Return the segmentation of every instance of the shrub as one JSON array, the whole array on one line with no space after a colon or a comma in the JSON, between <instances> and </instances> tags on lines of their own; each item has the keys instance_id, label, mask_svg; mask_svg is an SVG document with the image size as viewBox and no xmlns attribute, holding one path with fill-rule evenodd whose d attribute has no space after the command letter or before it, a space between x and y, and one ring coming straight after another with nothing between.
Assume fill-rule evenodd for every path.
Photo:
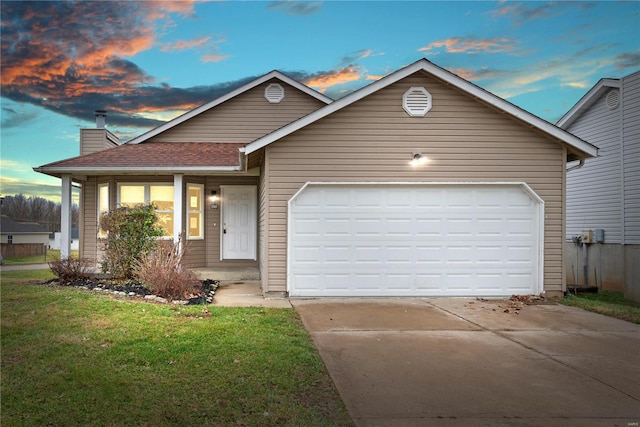
<instances>
[{"instance_id":1,"label":"shrub","mask_svg":"<svg viewBox=\"0 0 640 427\"><path fill-rule=\"evenodd\" d=\"M84 280L90 277L91 262L85 258L75 259L70 257L62 259L49 261L49 266L52 272L59 280L64 281L71 282L79 280Z\"/></svg>"},{"instance_id":2,"label":"shrub","mask_svg":"<svg viewBox=\"0 0 640 427\"><path fill-rule=\"evenodd\" d=\"M140 205L132 208L122 207L113 210L102 215L100 219L100 228L106 232L106 238L101 240L105 255L101 263L103 272L108 273L119 278L133 278L133 271L136 264L145 254L157 247L157 238L163 235L162 229L156 226L158 219L153 205Z\"/></svg>"},{"instance_id":3,"label":"shrub","mask_svg":"<svg viewBox=\"0 0 640 427\"><path fill-rule=\"evenodd\" d=\"M186 248L183 240L181 240L181 244L177 245L172 242L164 242L151 251L142 256L136 265L135 272L136 278L151 291L157 295L171 300L178 299L187 299L201 292L202 285L195 273L183 266L183 256Z\"/></svg>"}]
</instances>

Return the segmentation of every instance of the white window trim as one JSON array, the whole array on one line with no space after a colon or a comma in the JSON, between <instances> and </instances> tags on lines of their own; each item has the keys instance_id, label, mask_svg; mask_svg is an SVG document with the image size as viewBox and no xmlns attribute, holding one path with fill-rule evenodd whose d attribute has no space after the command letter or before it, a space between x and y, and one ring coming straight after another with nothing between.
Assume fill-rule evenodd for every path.
<instances>
[{"instance_id":1,"label":"white window trim","mask_svg":"<svg viewBox=\"0 0 640 427\"><path fill-rule=\"evenodd\" d=\"M205 202L204 184L192 183L187 183L186 188L187 188L186 195L187 193L186 210L186 216L187 226L185 227L187 230L186 234L187 240L204 240L204 217L205 215L204 210ZM200 216L200 235L191 237L188 231L190 227L188 223L191 213L198 213ZM198 188L200 195L200 209L190 209L189 190L192 188Z\"/></svg>"},{"instance_id":2,"label":"white window trim","mask_svg":"<svg viewBox=\"0 0 640 427\"><path fill-rule=\"evenodd\" d=\"M97 206L97 234L98 238L106 238L106 232L103 232L100 227L100 219L103 214L107 213L111 210L110 201L110 190L109 183L100 183L98 185L97 198L96 196ZM105 187L107 188L107 210L105 211L101 210L101 189Z\"/></svg>"}]
</instances>

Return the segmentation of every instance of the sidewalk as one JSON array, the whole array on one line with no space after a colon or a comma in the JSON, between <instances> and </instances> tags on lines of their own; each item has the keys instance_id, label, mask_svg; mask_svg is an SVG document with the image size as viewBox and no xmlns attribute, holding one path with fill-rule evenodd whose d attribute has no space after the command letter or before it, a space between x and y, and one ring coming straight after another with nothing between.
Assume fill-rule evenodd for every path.
<instances>
[{"instance_id":1,"label":"sidewalk","mask_svg":"<svg viewBox=\"0 0 640 427\"><path fill-rule=\"evenodd\" d=\"M0 266L0 271L9 271L28 270L45 269L49 269L49 265L47 263L44 263L40 264L34 264L12 265L4 265Z\"/></svg>"}]
</instances>

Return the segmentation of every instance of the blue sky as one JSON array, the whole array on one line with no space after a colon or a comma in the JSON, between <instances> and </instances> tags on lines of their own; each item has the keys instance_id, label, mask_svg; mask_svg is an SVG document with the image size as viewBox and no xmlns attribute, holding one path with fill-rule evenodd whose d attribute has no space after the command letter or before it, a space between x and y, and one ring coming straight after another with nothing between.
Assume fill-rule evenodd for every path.
<instances>
[{"instance_id":1,"label":"blue sky","mask_svg":"<svg viewBox=\"0 0 640 427\"><path fill-rule=\"evenodd\" d=\"M60 180L33 172L31 168L79 154L79 128L95 126L94 109L108 109L107 127L125 141L276 68L335 99L423 57L551 122L555 122L602 77L624 77L640 68L640 2L624 2L392 1L287 1L265 2L241 1L117 2L91 1L34 2L2 1L0 194L5 195L20 193L60 200Z\"/></svg>"}]
</instances>

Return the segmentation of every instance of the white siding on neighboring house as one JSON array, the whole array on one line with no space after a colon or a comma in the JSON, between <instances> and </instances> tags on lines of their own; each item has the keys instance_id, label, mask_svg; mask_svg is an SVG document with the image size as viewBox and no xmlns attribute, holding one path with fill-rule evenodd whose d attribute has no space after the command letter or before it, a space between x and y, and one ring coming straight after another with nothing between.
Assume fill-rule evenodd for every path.
<instances>
[{"instance_id":1,"label":"white siding on neighboring house","mask_svg":"<svg viewBox=\"0 0 640 427\"><path fill-rule=\"evenodd\" d=\"M624 181L624 215L625 219L624 228L624 244L640 244L640 72L636 72L622 80L623 129L622 133L624 144L624 161L623 165Z\"/></svg>"},{"instance_id":2,"label":"white siding on neighboring house","mask_svg":"<svg viewBox=\"0 0 640 427\"><path fill-rule=\"evenodd\" d=\"M605 103L609 91L605 91L591 108L573 123L567 130L577 136L598 146L598 158L587 159L583 167L567 173L567 195L566 232L567 238L580 234L583 229L604 229L606 243L620 243L622 236L622 202L621 143L619 135L621 108L609 109Z\"/></svg>"},{"instance_id":3,"label":"white siding on neighboring house","mask_svg":"<svg viewBox=\"0 0 640 427\"><path fill-rule=\"evenodd\" d=\"M588 159L583 167L567 173L567 193L566 234L567 238L580 234L583 229L605 229L605 244L640 244L640 71L618 80L604 79L593 90L598 90L596 100L582 111L566 126L560 125L575 135L597 146L599 150L597 158ZM613 92L619 92L619 104L612 103L608 96Z\"/></svg>"}]
</instances>

